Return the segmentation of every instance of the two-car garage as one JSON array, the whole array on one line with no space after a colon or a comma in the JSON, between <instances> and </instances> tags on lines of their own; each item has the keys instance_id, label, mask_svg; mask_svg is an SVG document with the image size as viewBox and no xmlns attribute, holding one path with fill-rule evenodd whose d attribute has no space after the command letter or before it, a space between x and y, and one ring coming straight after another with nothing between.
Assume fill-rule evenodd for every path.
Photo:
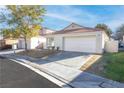
<instances>
[{"instance_id":1,"label":"two-car garage","mask_svg":"<svg viewBox=\"0 0 124 93\"><path fill-rule=\"evenodd\" d=\"M95 53L96 51L96 36L82 36L84 37L80 36L72 36L74 37L70 36L72 37L64 37L64 41L63 39L64 43L64 49L65 51L69 51L84 52Z\"/></svg>"}]
</instances>

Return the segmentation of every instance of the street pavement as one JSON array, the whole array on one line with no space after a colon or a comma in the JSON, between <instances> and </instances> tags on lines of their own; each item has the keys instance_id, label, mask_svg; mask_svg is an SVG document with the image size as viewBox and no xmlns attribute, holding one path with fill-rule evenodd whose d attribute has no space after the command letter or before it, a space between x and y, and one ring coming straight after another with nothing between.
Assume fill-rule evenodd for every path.
<instances>
[{"instance_id":1,"label":"street pavement","mask_svg":"<svg viewBox=\"0 0 124 93\"><path fill-rule=\"evenodd\" d=\"M0 87L3 88L59 88L59 86L58 86L52 82L48 80L42 76L29 69L28 68L23 66L19 64L9 60L5 58L0 57Z\"/></svg>"}]
</instances>

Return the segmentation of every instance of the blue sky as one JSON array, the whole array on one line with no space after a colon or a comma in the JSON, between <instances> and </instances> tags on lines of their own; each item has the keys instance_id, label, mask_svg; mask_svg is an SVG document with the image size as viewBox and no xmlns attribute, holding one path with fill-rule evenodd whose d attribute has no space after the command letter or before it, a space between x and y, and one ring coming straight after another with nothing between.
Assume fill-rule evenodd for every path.
<instances>
[{"instance_id":1,"label":"blue sky","mask_svg":"<svg viewBox=\"0 0 124 93\"><path fill-rule=\"evenodd\" d=\"M120 5L112 6L108 6L106 5L102 6L98 5L94 6L90 5L89 6L85 5L57 5L59 6L53 5L46 5L48 6L44 6L46 10L47 10L45 15L44 18L44 22L41 24L45 27L47 27L51 29L58 30L62 29L71 23L74 22L83 26L92 27L93 27L97 24L100 23L104 23L106 24L114 31L122 24L124 23L124 6L118 6ZM0 10L2 8L4 8L4 6L0 6Z\"/></svg>"},{"instance_id":2,"label":"blue sky","mask_svg":"<svg viewBox=\"0 0 124 93\"><path fill-rule=\"evenodd\" d=\"M47 13L45 14L43 25L44 26L52 29L59 30L65 27L71 23L71 22L75 22L76 23L84 26L93 27L97 24L100 23L104 23L106 24L114 31L122 24L124 23L124 6L108 6L106 5L102 6L98 5L94 6L88 5L90 6L82 5L71 5L73 6L65 5L61 5L57 6L53 5L47 5L49 6L44 6L47 11Z\"/></svg>"}]
</instances>

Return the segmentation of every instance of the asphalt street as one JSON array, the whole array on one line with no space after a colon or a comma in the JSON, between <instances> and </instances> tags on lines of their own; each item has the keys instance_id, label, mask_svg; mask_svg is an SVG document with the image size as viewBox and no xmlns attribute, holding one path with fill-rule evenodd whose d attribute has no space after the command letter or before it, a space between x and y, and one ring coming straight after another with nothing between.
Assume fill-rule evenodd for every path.
<instances>
[{"instance_id":1,"label":"asphalt street","mask_svg":"<svg viewBox=\"0 0 124 93\"><path fill-rule=\"evenodd\" d=\"M5 58L1 58L0 56L0 87L3 88L59 88L59 86L48 80L42 76L29 69L26 67L14 62L9 60Z\"/></svg>"}]
</instances>

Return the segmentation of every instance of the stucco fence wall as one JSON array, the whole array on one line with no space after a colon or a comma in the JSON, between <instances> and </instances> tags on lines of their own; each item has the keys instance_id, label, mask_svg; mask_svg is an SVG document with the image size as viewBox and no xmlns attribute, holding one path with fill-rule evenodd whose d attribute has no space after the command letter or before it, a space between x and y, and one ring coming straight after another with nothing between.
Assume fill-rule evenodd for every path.
<instances>
[{"instance_id":1,"label":"stucco fence wall","mask_svg":"<svg viewBox=\"0 0 124 93\"><path fill-rule=\"evenodd\" d=\"M124 43L124 35L123 37L123 45Z\"/></svg>"},{"instance_id":2,"label":"stucco fence wall","mask_svg":"<svg viewBox=\"0 0 124 93\"><path fill-rule=\"evenodd\" d=\"M115 41L106 41L105 46L105 52L110 52L111 53L118 52L118 43L120 42L113 40Z\"/></svg>"}]
</instances>

